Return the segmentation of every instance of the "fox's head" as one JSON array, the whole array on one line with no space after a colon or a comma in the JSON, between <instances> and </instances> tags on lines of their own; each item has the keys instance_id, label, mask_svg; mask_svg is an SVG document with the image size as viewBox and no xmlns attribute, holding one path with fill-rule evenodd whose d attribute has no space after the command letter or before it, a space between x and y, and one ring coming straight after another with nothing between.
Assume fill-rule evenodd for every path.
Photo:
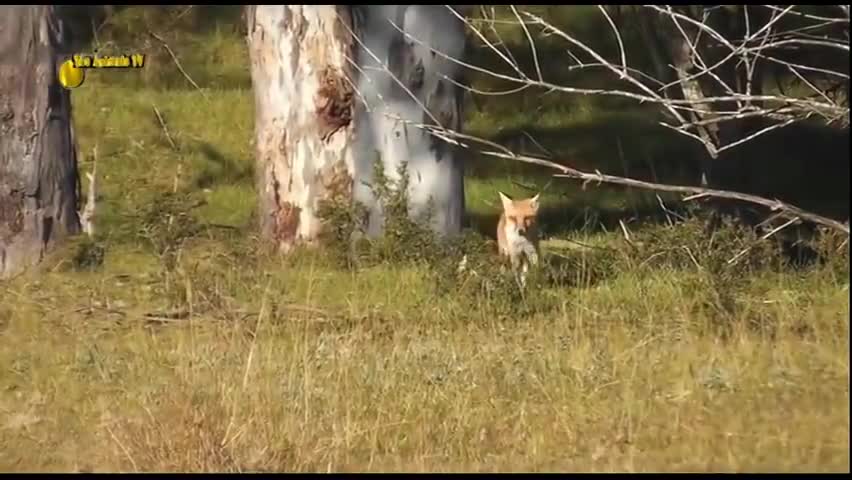
<instances>
[{"instance_id":1,"label":"fox's head","mask_svg":"<svg viewBox=\"0 0 852 480\"><path fill-rule=\"evenodd\" d=\"M520 200L513 200L501 192L498 192L502 202L506 221L506 226L510 231L523 237L535 224L537 217L539 206L539 193L533 197Z\"/></svg>"}]
</instances>

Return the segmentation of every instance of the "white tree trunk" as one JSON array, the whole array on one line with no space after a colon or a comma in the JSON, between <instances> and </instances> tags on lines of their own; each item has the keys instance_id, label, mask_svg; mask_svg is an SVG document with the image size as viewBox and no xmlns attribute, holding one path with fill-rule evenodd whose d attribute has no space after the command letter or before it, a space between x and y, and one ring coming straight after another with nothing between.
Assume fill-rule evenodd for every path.
<instances>
[{"instance_id":1,"label":"white tree trunk","mask_svg":"<svg viewBox=\"0 0 852 480\"><path fill-rule=\"evenodd\" d=\"M360 102L356 117L355 160L355 200L367 205L371 213L368 233L375 235L382 231L382 213L369 188L375 159L379 158L388 177L395 180L399 165L407 161L410 178L409 198L412 215L420 214L431 198L434 208L433 229L442 235L460 232L464 210L463 168L455 148L416 126L421 124L434 125L438 123L447 129L460 130L462 118L462 91L448 79L459 81L461 67L446 57L462 60L465 47L464 23L443 5L377 5L366 7L363 29L363 43L358 44L359 77L357 82Z\"/></svg>"},{"instance_id":2,"label":"white tree trunk","mask_svg":"<svg viewBox=\"0 0 852 480\"><path fill-rule=\"evenodd\" d=\"M329 5L257 5L248 14L248 39L255 104L257 170L260 199L261 230L264 237L278 243L285 251L300 242L311 242L317 238L321 227L317 214L320 200L332 193L330 189L343 187L351 183L352 159L352 137L351 118L352 90L346 79L349 69L346 59L352 56L347 27L352 28L348 7Z\"/></svg>"},{"instance_id":3,"label":"white tree trunk","mask_svg":"<svg viewBox=\"0 0 852 480\"><path fill-rule=\"evenodd\" d=\"M417 39L448 56L460 58L464 49L464 24L443 6L406 6L260 5L251 7L248 17L248 38L256 106L256 148L262 234L286 251L298 243L313 243L323 227L316 214L322 200L341 193L366 205L370 212L369 232L375 234L381 231L381 212L367 184L371 180L373 162L379 157L391 179L401 163L408 162L413 213L417 213L432 199L435 209L435 230L441 233L459 232L464 208L463 171L451 147L410 124L434 124L433 117L447 128L457 129L461 126L460 90L444 77L458 78L459 67L414 40L404 38L389 20Z\"/></svg>"}]
</instances>

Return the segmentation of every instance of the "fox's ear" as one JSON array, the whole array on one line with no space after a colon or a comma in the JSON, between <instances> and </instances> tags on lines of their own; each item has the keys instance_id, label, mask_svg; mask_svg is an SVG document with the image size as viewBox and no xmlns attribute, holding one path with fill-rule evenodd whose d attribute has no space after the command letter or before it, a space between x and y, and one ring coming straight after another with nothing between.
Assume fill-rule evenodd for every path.
<instances>
[{"instance_id":1,"label":"fox's ear","mask_svg":"<svg viewBox=\"0 0 852 480\"><path fill-rule=\"evenodd\" d=\"M540 193L538 193L530 199L530 205L533 209L538 210L539 206L539 199Z\"/></svg>"},{"instance_id":2,"label":"fox's ear","mask_svg":"<svg viewBox=\"0 0 852 480\"><path fill-rule=\"evenodd\" d=\"M510 198L502 192L498 191L504 210L507 209L511 208L511 207L513 203L512 199Z\"/></svg>"}]
</instances>

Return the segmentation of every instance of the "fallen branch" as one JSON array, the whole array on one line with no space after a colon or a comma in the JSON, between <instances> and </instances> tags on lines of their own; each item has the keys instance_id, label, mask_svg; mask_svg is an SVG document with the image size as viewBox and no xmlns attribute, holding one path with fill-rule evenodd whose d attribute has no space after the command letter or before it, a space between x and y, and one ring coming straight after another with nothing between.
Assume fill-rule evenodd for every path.
<instances>
[{"instance_id":1,"label":"fallen branch","mask_svg":"<svg viewBox=\"0 0 852 480\"><path fill-rule=\"evenodd\" d=\"M169 132L165 122L161 114L155 105L152 104L152 107L160 125L167 139L173 150L177 151L179 150L176 144L172 138Z\"/></svg>"}]
</instances>

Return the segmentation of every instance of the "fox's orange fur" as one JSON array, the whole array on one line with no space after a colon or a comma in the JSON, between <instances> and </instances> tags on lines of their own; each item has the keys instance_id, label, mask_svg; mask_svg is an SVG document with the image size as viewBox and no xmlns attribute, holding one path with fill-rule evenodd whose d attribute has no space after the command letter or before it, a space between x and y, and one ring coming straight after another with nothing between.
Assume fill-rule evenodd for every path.
<instances>
[{"instance_id":1,"label":"fox's orange fur","mask_svg":"<svg viewBox=\"0 0 852 480\"><path fill-rule=\"evenodd\" d=\"M513 200L501 192L498 192L502 201L503 211L498 222L497 233L498 248L501 255L508 257L511 262L513 269L522 268L522 274L525 274L529 266L534 266L538 263L539 249L538 227L537 223L539 206L539 195L530 198L519 200Z\"/></svg>"}]
</instances>

